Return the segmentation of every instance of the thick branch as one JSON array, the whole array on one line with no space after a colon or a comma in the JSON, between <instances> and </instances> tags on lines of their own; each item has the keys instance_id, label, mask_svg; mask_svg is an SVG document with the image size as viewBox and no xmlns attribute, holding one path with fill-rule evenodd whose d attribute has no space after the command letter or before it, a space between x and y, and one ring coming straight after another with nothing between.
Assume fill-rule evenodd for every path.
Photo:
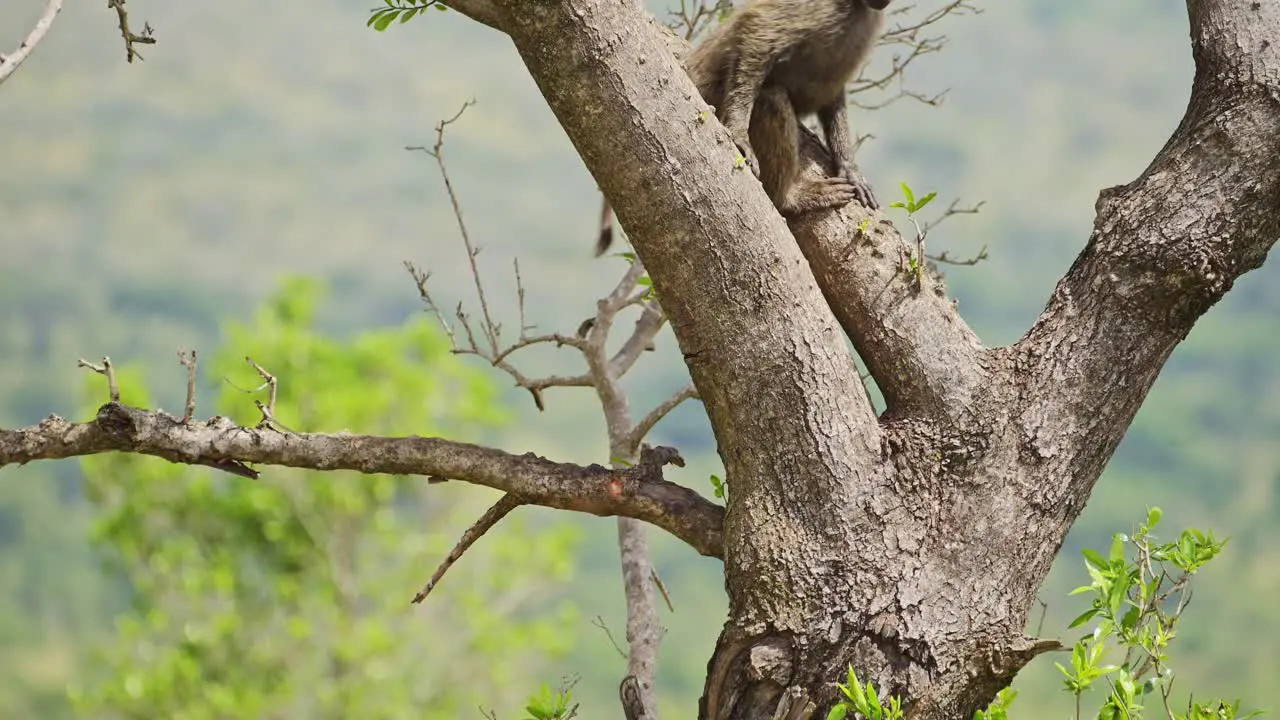
<instances>
[{"instance_id":1,"label":"thick branch","mask_svg":"<svg viewBox=\"0 0 1280 720\"><path fill-rule=\"evenodd\" d=\"M18 48L13 53L6 55L0 53L0 84L10 77L27 58L39 42L44 38L51 27L55 18L61 10L63 5L63 0L48 0L45 10L31 31Z\"/></svg>"},{"instance_id":2,"label":"thick branch","mask_svg":"<svg viewBox=\"0 0 1280 720\"><path fill-rule=\"evenodd\" d=\"M838 327L788 229L751 172L737 168L733 143L668 50L668 38L656 31L637 4L589 0L537 3L500 0L511 12L510 34L545 98L617 212L652 279L711 419L737 501L748 502L756 479L802 478L814 483L814 474L783 463L769 449L781 444L793 449L790 458L816 458L835 453L855 464L879 457L878 427ZM805 505L848 506L847 465L832 464L824 478L805 488Z\"/></svg>"},{"instance_id":3,"label":"thick branch","mask_svg":"<svg viewBox=\"0 0 1280 720\"><path fill-rule=\"evenodd\" d=\"M722 509L691 490L665 480L652 464L622 470L558 463L527 453L521 456L470 444L425 437L384 437L344 434L295 433L240 427L225 418L188 423L162 412L149 412L116 403L107 403L92 422L79 424L52 417L35 426L16 430L0 430L0 467L43 459L56 459L118 451L157 456L177 463L206 464L213 462L258 463L319 470L354 470L360 472L417 475L459 480L506 491L531 504L604 516L623 516L645 521L671 532L705 556L722 556Z\"/></svg>"},{"instance_id":4,"label":"thick branch","mask_svg":"<svg viewBox=\"0 0 1280 720\"><path fill-rule=\"evenodd\" d=\"M1239 0L1201 0L1189 4L1196 74L1188 109L1179 127L1145 172L1130 184L1101 192L1092 236L1083 252L1057 287L1041 317L1014 350L1012 362L1026 373L1018 382L1023 455L1053 469L1062 483L1035 489L1039 506L1077 513L1107 459L1120 440L1167 358L1196 322L1245 273L1260 266L1280 234L1280 4Z\"/></svg>"},{"instance_id":5,"label":"thick branch","mask_svg":"<svg viewBox=\"0 0 1280 720\"><path fill-rule=\"evenodd\" d=\"M797 221L791 226L826 298L885 397L890 416L926 417L957 423L973 408L972 399L988 378L980 362L983 345L960 316L940 281L926 274L918 286L916 276L902 267L909 246L883 214L851 204L838 212ZM825 152L808 133L802 143L809 161L808 173L816 173L826 166Z\"/></svg>"},{"instance_id":6,"label":"thick branch","mask_svg":"<svg viewBox=\"0 0 1280 720\"><path fill-rule=\"evenodd\" d=\"M441 4L446 6L475 21L500 31L504 32L505 18L500 8L498 8L492 0L441 0Z\"/></svg>"}]
</instances>

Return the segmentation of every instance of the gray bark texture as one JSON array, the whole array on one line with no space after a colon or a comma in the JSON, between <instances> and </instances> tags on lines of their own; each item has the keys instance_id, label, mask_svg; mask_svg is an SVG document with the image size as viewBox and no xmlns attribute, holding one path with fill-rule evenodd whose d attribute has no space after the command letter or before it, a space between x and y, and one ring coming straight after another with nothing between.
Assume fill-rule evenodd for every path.
<instances>
[{"instance_id":1,"label":"gray bark texture","mask_svg":"<svg viewBox=\"0 0 1280 720\"><path fill-rule=\"evenodd\" d=\"M141 453L253 475L244 462L427 475L495 486L527 503L639 520L664 528L703 554L723 557L729 614L710 662L699 719L825 718L848 665L886 694L901 695L912 720L967 720L1037 654L1057 644L1024 635L1029 610L1053 558L1165 361L1197 320L1246 272L1260 266L1280 234L1280 4L1272 0L1187 0L1196 75L1184 120L1139 179L1101 192L1089 241L1026 336L1010 347L984 348L939 284L901 271L900 258L911 248L883 216L855 206L784 223L751 173L736 167L734 145L680 67L687 46L657 24L636 0L446 0L447 5L510 36L538 87L613 207L650 275L712 424L730 489L726 511L660 476L665 450L627 469L585 468L434 438L295 433L150 413L111 401L83 425L52 418L35 427L0 431L0 466L110 451ZM620 528L630 609L631 673L621 692L645 713L652 711L652 660L660 637L642 534L626 522ZM688 389L633 426L621 397L598 385L618 457L635 457L641 437ZM844 338L849 337L887 399L887 410L875 416ZM825 163L822 146L803 136L808 173ZM597 370L615 378L620 368L598 356Z\"/></svg>"},{"instance_id":2,"label":"gray bark texture","mask_svg":"<svg viewBox=\"0 0 1280 720\"><path fill-rule=\"evenodd\" d=\"M735 170L733 144L683 74L664 37L631 0L494 0L526 66L612 205L650 273L713 425L731 492L723 532L729 615L709 666L700 718L823 717L836 699L833 684L850 664L885 692L904 696L911 719L968 720L1036 654L1056 644L1024 636L1028 611L1059 547L1170 352L1241 274L1260 265L1280 232L1280 4L1246 0L1194 0L1188 3L1196 76L1186 118L1139 179L1101 193L1093 235L1034 326L1012 347L984 348L940 288L927 278L921 289L897 267L906 243L887 222L855 206L786 226L749 172ZM889 409L877 419L862 391L845 332L885 394ZM809 147L815 168L822 149Z\"/></svg>"}]
</instances>

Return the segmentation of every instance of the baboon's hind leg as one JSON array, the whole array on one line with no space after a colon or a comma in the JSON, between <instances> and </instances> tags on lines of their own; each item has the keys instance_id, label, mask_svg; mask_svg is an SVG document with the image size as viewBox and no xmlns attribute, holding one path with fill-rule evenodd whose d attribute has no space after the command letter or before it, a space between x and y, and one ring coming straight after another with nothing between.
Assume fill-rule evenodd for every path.
<instances>
[{"instance_id":1,"label":"baboon's hind leg","mask_svg":"<svg viewBox=\"0 0 1280 720\"><path fill-rule=\"evenodd\" d=\"M817 210L842 207L858 196L857 188L845 177L826 177L815 179L800 178L798 153L799 145L798 121L789 97L781 88L767 87L762 90L754 106L750 129L750 142L760 163L760 177L763 187L782 215L790 217Z\"/></svg>"}]
</instances>

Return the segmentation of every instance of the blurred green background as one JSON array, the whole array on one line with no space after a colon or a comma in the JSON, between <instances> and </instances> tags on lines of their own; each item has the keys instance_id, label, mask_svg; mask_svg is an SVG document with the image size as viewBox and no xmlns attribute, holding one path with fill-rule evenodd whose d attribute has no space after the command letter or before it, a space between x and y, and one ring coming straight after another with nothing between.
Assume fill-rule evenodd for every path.
<instances>
[{"instance_id":1,"label":"blurred green background","mask_svg":"<svg viewBox=\"0 0 1280 720\"><path fill-rule=\"evenodd\" d=\"M252 403L220 380L249 384L239 357L272 358L289 394L281 420L300 429L433 433L576 462L605 462L607 449L591 392L548 392L546 413L474 359L445 357L401 261L423 265L443 306L475 302L454 220L433 160L403 148L433 141L433 125L473 98L478 102L451 128L445 152L492 296L508 327L517 325L510 260L519 257L530 321L545 330L572 330L624 270L621 260L591 260L598 199L594 185L506 39L453 13L434 13L381 35L365 28L368 7L338 0L268 3L130 1L135 24L151 23L160 41L127 66L112 13L97 3L69 3L45 42L0 92L0 427L32 423L51 412L84 419L103 398L101 386L74 363L106 354L126 369L125 400L179 409L185 384L174 349L198 347L204 355L201 414L252 412ZM0 717L478 717L477 704L515 718L524 693L576 673L584 718L616 717L615 687L626 665L599 624L622 643L624 614L612 521L523 509L478 544L421 609L404 602L493 493L460 485L267 470L257 486L144 459L103 458L0 469ZM945 20L948 48L911 66L909 88L949 94L938 109L905 100L873 113L852 112L854 132L873 134L859 160L884 201L900 183L986 205L977 216L953 218L931 235L931 249L966 256L988 246L990 260L946 273L961 310L987 344L1012 343L1029 325L1089 234L1097 190L1134 179L1180 121L1192 75L1184 2L1033 1L983 4L984 14ZM1280 418L1276 270L1269 266L1244 278L1176 352L1095 492L1045 589L1045 634L1055 634L1082 608L1063 595L1085 578L1077 550L1130 527L1151 503L1166 509L1165 533L1194 522L1235 539L1201 578L1175 653L1182 686L1275 709L1280 543L1275 437ZM673 601L659 679L666 717L691 717L725 604L719 567L654 531L656 558ZM702 408L690 403L659 426L653 440L679 447L691 464L668 475L708 494L719 465ZM668 333L627 383L639 411L688 381ZM1038 659L1020 678L1019 717L1068 717L1051 657ZM41 11L40 0L0 3L0 48L15 48ZM577 358L550 350L525 357L528 373L576 367Z\"/></svg>"}]
</instances>

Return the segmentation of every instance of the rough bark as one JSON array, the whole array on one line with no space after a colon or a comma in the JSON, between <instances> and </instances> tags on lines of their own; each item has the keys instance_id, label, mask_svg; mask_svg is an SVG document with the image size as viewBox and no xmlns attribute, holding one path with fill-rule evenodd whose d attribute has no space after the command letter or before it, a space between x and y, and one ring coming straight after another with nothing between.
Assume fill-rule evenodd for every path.
<instances>
[{"instance_id":1,"label":"rough bark","mask_svg":"<svg viewBox=\"0 0 1280 720\"><path fill-rule=\"evenodd\" d=\"M713 424L731 490L725 529L725 570L731 613L710 664L701 718L769 718L790 705L793 717L822 716L835 700L831 684L849 663L886 691L904 695L912 718L969 718L1035 654L1055 645L1023 636L1027 614L1052 558L1166 358L1198 317L1226 292L1235 278L1260 264L1280 230L1280 16L1275 4L1223 0L1190 2L1197 76L1186 120L1143 176L1125 188L1104 193L1094 234L1029 335L1012 348L983 349L940 288L927 279L921 291L897 269L905 242L876 215L868 232L856 230L868 213L855 207L795 224L798 247L749 174L734 172L728 137L714 121L633 3L567 0L520 6L507 29L544 95L613 206L651 274ZM889 411L873 419L835 326L836 317L885 393Z\"/></svg>"},{"instance_id":2,"label":"rough bark","mask_svg":"<svg viewBox=\"0 0 1280 720\"><path fill-rule=\"evenodd\" d=\"M76 457L114 451L149 455L180 463L207 465L239 474L255 474L243 463L258 463L321 470L353 470L365 473L420 475L437 480L459 480L498 489L516 495L528 503L598 515L634 517L667 530L707 556L722 555L722 509L691 490L661 478L659 463L645 463L623 470L559 463L529 453L515 455L492 448L428 437L384 437L337 433L295 433L266 428L241 427L226 418L187 422L163 412L149 412L112 402L102 406L93 422L74 423L52 416L35 426L13 430L0 429L0 467L40 460Z\"/></svg>"}]
</instances>

